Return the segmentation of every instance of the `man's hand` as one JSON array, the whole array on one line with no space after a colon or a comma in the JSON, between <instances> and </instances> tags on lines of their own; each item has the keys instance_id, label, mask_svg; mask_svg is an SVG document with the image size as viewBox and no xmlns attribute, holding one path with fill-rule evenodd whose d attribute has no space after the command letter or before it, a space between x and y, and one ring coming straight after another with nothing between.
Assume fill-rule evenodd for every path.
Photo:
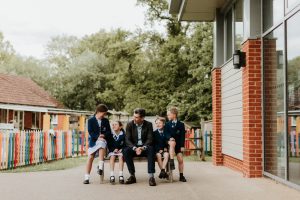
<instances>
[{"instance_id":1,"label":"man's hand","mask_svg":"<svg viewBox=\"0 0 300 200\"><path fill-rule=\"evenodd\" d=\"M142 151L142 149L143 148L139 147L135 149L135 151L137 155L141 155Z\"/></svg>"}]
</instances>

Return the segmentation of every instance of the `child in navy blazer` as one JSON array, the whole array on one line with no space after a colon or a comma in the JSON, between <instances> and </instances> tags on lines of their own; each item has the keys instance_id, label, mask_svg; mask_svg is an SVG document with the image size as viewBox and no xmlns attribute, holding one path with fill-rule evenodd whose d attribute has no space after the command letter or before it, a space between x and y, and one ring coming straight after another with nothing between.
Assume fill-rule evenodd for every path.
<instances>
[{"instance_id":1,"label":"child in navy blazer","mask_svg":"<svg viewBox=\"0 0 300 200\"><path fill-rule=\"evenodd\" d=\"M168 161L169 156L168 149L168 141L166 133L164 128L166 119L162 117L158 117L155 122L157 127L157 129L153 132L154 140L154 147L158 164L161 171L159 175L160 180L161 179L164 178L168 178L168 174L166 172L166 168Z\"/></svg>"},{"instance_id":2,"label":"child in navy blazer","mask_svg":"<svg viewBox=\"0 0 300 200\"><path fill-rule=\"evenodd\" d=\"M166 124L166 131L168 140L170 156L170 167L172 170L175 169L174 158L174 154L176 154L177 155L178 165L180 176L179 180L182 182L186 182L186 178L183 175L184 164L183 161L183 153L185 149L184 147L185 145L185 128L184 123L178 120L177 115L178 117L178 112L177 108L173 107L169 109L167 113L168 119L169 120Z\"/></svg>"},{"instance_id":3,"label":"child in navy blazer","mask_svg":"<svg viewBox=\"0 0 300 200\"><path fill-rule=\"evenodd\" d=\"M89 136L88 140L89 144L88 153L88 159L84 181L83 183L85 184L89 184L90 174L94 158L99 154L99 164L97 168L98 169L97 171L99 175L103 174L104 161L104 157L106 153L106 149L108 145L109 147L114 144L110 141L112 141L112 137L110 125L109 120L105 117L107 113L108 109L106 105L102 104L101 104L97 106L96 110L95 115L88 120L88 130Z\"/></svg>"},{"instance_id":4,"label":"child in navy blazer","mask_svg":"<svg viewBox=\"0 0 300 200\"><path fill-rule=\"evenodd\" d=\"M109 147L109 152L108 156L110 159L110 171L111 169L110 176L110 183L113 184L115 183L114 169L115 165L115 160L117 156L119 160L119 182L120 184L124 184L123 170L124 166L123 154L122 152L125 145L125 132L123 128L123 124L119 121L116 121L112 123L112 127L113 131L112 130L113 143L114 144Z\"/></svg>"}]
</instances>

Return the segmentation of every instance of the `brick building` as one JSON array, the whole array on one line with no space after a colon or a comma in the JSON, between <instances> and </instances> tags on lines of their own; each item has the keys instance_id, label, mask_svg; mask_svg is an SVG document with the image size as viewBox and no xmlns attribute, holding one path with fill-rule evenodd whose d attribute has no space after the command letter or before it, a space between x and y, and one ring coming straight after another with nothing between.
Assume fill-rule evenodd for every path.
<instances>
[{"instance_id":1,"label":"brick building","mask_svg":"<svg viewBox=\"0 0 300 200\"><path fill-rule=\"evenodd\" d=\"M19 76L0 74L0 129L38 130L50 130L48 129L61 130L78 129L83 131L85 128L85 123L86 117L92 115L92 112L79 111L67 109L64 108L63 104L58 101L50 95L43 89L30 79Z\"/></svg>"},{"instance_id":2,"label":"brick building","mask_svg":"<svg viewBox=\"0 0 300 200\"><path fill-rule=\"evenodd\" d=\"M177 15L180 21L198 21L214 23L214 64L212 72L213 102L213 165L223 165L241 172L244 176L249 178L267 176L296 188L300 189L300 78L300 25L300 0L170 0L169 9L170 14Z\"/></svg>"}]
</instances>

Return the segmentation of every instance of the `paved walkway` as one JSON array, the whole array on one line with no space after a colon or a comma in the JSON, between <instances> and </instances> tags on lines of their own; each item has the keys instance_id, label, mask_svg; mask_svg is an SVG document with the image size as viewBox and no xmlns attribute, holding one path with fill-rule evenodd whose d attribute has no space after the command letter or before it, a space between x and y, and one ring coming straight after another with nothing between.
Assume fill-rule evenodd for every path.
<instances>
[{"instance_id":1,"label":"paved walkway","mask_svg":"<svg viewBox=\"0 0 300 200\"><path fill-rule=\"evenodd\" d=\"M148 186L148 177L145 172L146 168L146 163L136 163L137 173L137 179L138 183L133 185L110 185L107 180L104 184L100 184L94 168L92 176L92 184L83 186L82 182L84 166L80 166L75 168L61 171L22 173L0 173L0 200L52 200L103 200L126 199L133 200L137 199L142 200L166 200L170 199L201 200L259 200L261 199L266 200L270 199L275 200L300 200L300 192L266 178L256 179L249 179L243 178L241 174L233 171L224 167L216 167L208 162L186 162L186 176L189 182L185 183L178 182L176 173L176 182L170 183L157 179L158 187L152 187ZM108 164L105 168L108 169Z\"/></svg>"}]
</instances>

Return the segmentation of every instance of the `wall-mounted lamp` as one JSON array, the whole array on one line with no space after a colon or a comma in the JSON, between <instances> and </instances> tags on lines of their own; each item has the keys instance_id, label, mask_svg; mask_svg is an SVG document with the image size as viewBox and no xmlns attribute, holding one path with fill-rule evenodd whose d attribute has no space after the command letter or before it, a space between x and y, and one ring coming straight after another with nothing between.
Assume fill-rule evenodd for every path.
<instances>
[{"instance_id":1,"label":"wall-mounted lamp","mask_svg":"<svg viewBox=\"0 0 300 200\"><path fill-rule=\"evenodd\" d=\"M233 55L233 61L234 69L240 69L241 67L245 67L246 63L246 53L239 50L236 50Z\"/></svg>"}]
</instances>

